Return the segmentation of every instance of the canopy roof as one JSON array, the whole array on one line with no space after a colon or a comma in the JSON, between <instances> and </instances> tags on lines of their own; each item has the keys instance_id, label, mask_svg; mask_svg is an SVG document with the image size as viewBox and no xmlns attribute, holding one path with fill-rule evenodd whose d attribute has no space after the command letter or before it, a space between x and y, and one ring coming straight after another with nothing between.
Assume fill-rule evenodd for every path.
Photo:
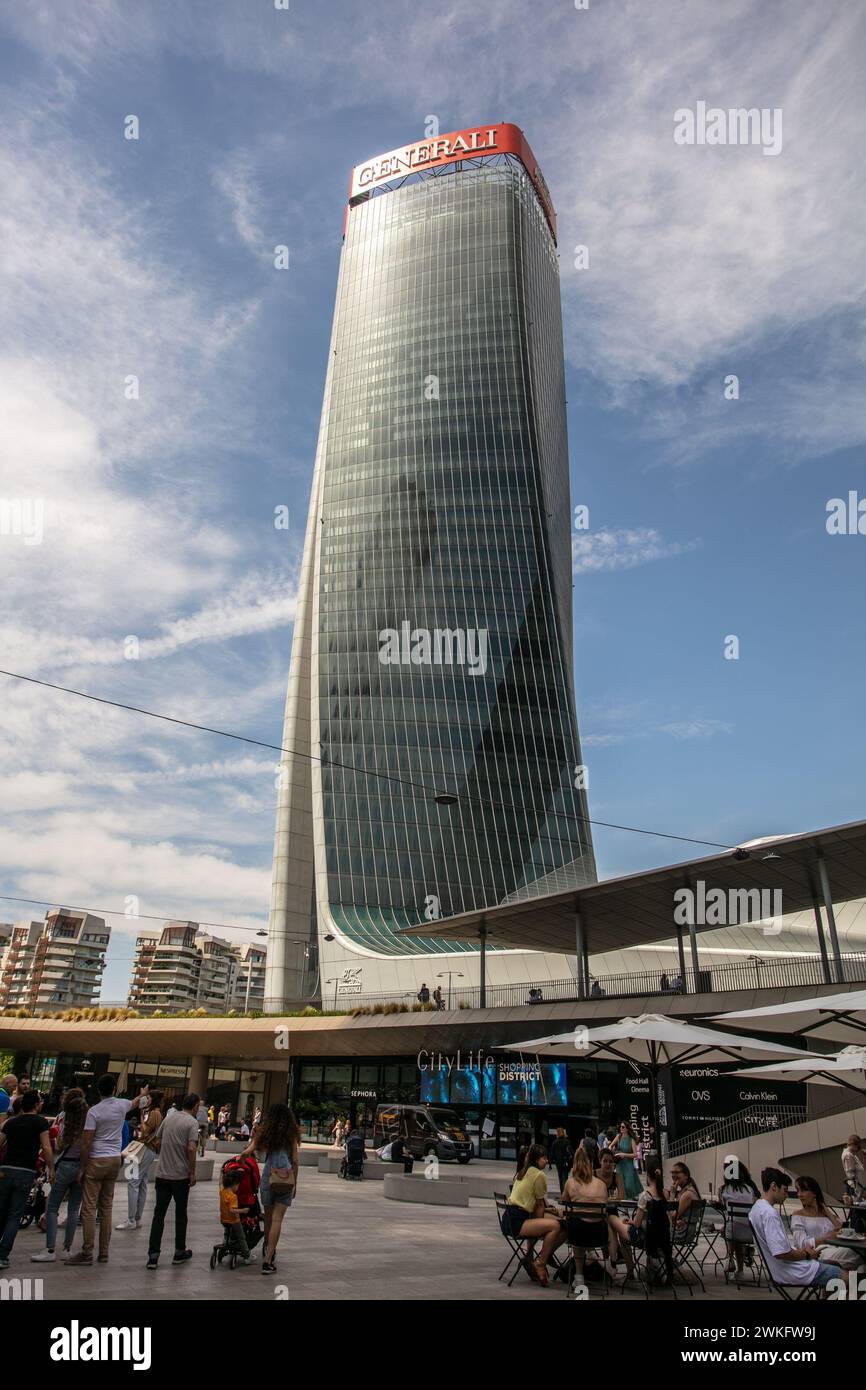
<instances>
[{"instance_id":1,"label":"canopy roof","mask_svg":"<svg viewBox=\"0 0 866 1390\"><path fill-rule=\"evenodd\" d=\"M810 1064L799 1058L758 1067L744 1069L733 1074L755 1078L784 1079L789 1076L795 1076L802 1080L833 1085L855 1087L861 1090L866 1079L866 1046L848 1046L832 1057L813 1058Z\"/></svg>"},{"instance_id":2,"label":"canopy roof","mask_svg":"<svg viewBox=\"0 0 866 1390\"><path fill-rule=\"evenodd\" d=\"M782 890L782 911L787 914L812 908L821 898L817 858L824 859L832 902L836 903L866 897L866 820L841 826L756 841L736 852L748 856L736 859L732 851L539 896L523 896L517 900L400 930L403 936L477 941L483 927L490 942L515 949L575 953L575 909L580 910L588 953L599 953L671 939L674 934L674 891L703 881L707 891ZM718 930L718 922L696 927L697 931Z\"/></svg>"},{"instance_id":3,"label":"canopy roof","mask_svg":"<svg viewBox=\"0 0 866 1390\"><path fill-rule=\"evenodd\" d=\"M718 1020L737 1027L742 1023L759 1026L760 1031L815 1035L817 1041L822 1045L830 1041L866 1045L866 990L853 990L849 992L810 998L714 1016Z\"/></svg>"},{"instance_id":4,"label":"canopy roof","mask_svg":"<svg viewBox=\"0 0 866 1390\"><path fill-rule=\"evenodd\" d=\"M580 1026L566 1033L548 1035L520 1043L505 1044L504 1049L551 1057L587 1058L634 1061L644 1066L662 1067L699 1059L703 1062L761 1059L769 1055L807 1060L814 1065L816 1056L801 1049L706 1027L655 1014L644 1014L636 1018L626 1017L614 1023L586 1029Z\"/></svg>"}]
</instances>

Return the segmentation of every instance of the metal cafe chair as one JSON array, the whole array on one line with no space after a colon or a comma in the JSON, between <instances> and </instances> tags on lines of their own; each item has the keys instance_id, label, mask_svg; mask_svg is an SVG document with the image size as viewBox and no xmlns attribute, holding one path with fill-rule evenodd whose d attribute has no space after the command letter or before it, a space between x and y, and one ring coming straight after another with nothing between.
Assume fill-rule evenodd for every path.
<instances>
[{"instance_id":1,"label":"metal cafe chair","mask_svg":"<svg viewBox=\"0 0 866 1390\"><path fill-rule=\"evenodd\" d=\"M602 1270L602 1296L606 1297L610 1277L605 1267L605 1263L609 1255L607 1240L608 1224L607 1220L610 1203L606 1200L580 1199L562 1202L566 1233L568 1237L569 1260L565 1275L567 1279L567 1297L573 1297L573 1284L577 1269L576 1251L582 1250L585 1256L590 1253L599 1254ZM583 1245L572 1239L577 1233L576 1222L591 1224L604 1223L604 1244Z\"/></svg>"},{"instance_id":2,"label":"metal cafe chair","mask_svg":"<svg viewBox=\"0 0 866 1390\"><path fill-rule=\"evenodd\" d=\"M512 1285L524 1264L524 1260L529 1253L529 1247L531 1243L527 1238L511 1235L505 1224L505 1212L507 1204L507 1196L502 1193L494 1193L494 1199L497 1217L500 1230L509 1246L511 1253L506 1264L498 1277L500 1282L505 1276L516 1261L516 1267L508 1282L508 1288ZM527 1278L531 1278L526 1269Z\"/></svg>"},{"instance_id":3,"label":"metal cafe chair","mask_svg":"<svg viewBox=\"0 0 866 1390\"><path fill-rule=\"evenodd\" d=\"M702 1271L696 1255L696 1247L701 1236L706 1206L706 1200L699 1200L691 1203L688 1209L683 1230L672 1229L671 1241L674 1273L689 1287L690 1296L693 1292L691 1280L686 1277L684 1272L687 1268L694 1275L701 1287L702 1291L706 1292L702 1276Z\"/></svg>"},{"instance_id":4,"label":"metal cafe chair","mask_svg":"<svg viewBox=\"0 0 866 1390\"><path fill-rule=\"evenodd\" d=\"M697 1257L703 1275L706 1264L711 1261L716 1269L723 1268L724 1262L723 1256L720 1252L725 1248L724 1232L725 1228L725 1215L723 1202L710 1199L707 1201L702 1230L705 1247Z\"/></svg>"},{"instance_id":5,"label":"metal cafe chair","mask_svg":"<svg viewBox=\"0 0 866 1390\"><path fill-rule=\"evenodd\" d=\"M779 1294L787 1302L807 1301L811 1298L817 1299L819 1295L819 1290L816 1286L785 1284L779 1282L772 1276L769 1253L750 1217L750 1223L756 1246L766 1277L768 1290Z\"/></svg>"},{"instance_id":6,"label":"metal cafe chair","mask_svg":"<svg viewBox=\"0 0 866 1390\"><path fill-rule=\"evenodd\" d=\"M531 1256L537 1237L513 1237L505 1225L505 1211L508 1199L505 1193L493 1193L499 1227L512 1252L505 1266L499 1276L500 1281L516 1260L517 1265L508 1282L508 1288L514 1281L522 1267L528 1278L533 1279L524 1265L525 1259ZM561 1261L557 1259L556 1254L551 1254L549 1263L555 1279L565 1279L565 1270Z\"/></svg>"},{"instance_id":7,"label":"metal cafe chair","mask_svg":"<svg viewBox=\"0 0 866 1390\"><path fill-rule=\"evenodd\" d=\"M738 1222L751 1228L749 1218L754 1199L745 1196L741 1198L725 1197L722 1203L724 1221L719 1233L723 1238L726 1230L734 1228L734 1223ZM740 1242L748 1246L743 1266L750 1270L750 1283L759 1288L761 1279L761 1260L754 1255L754 1242L753 1238L747 1242ZM734 1257L730 1256L725 1248L723 1258L716 1254L715 1261L716 1271L721 1267L726 1285L733 1280L737 1287L741 1287L741 1275L730 1267ZM703 1271L707 1256L700 1264ZM750 1257L749 1250L753 1252Z\"/></svg>"},{"instance_id":8,"label":"metal cafe chair","mask_svg":"<svg viewBox=\"0 0 866 1390\"><path fill-rule=\"evenodd\" d=\"M691 1285L679 1267L675 1250L673 1233L669 1225L660 1232L656 1231L658 1247L651 1256L646 1247L646 1238L650 1234L648 1222L642 1226L643 1239L631 1246L635 1277L648 1298L653 1287L669 1288L677 1300L676 1279L689 1287L691 1294ZM650 1258L656 1264L660 1262L665 1264L665 1282L661 1284L650 1267ZM665 1219L667 1223L669 1213L676 1211L678 1203L672 1201L665 1201ZM698 1235L701 1230L698 1222Z\"/></svg>"}]
</instances>

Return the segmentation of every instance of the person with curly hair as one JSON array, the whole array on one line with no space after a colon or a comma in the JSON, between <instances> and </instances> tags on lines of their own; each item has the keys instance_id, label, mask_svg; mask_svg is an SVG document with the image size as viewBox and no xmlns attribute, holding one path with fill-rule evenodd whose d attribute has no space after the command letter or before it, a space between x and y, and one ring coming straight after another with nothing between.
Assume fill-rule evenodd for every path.
<instances>
[{"instance_id":1,"label":"person with curly hair","mask_svg":"<svg viewBox=\"0 0 866 1390\"><path fill-rule=\"evenodd\" d=\"M55 1162L55 1180L52 1185L45 1213L46 1249L30 1257L33 1262L54 1262L60 1209L64 1196L67 1200L67 1214L63 1245L65 1256L70 1252L77 1228L83 1193L82 1186L78 1179L81 1149L81 1140L88 1108L83 1090L77 1087L66 1089L62 1101L62 1109L57 1118L58 1129Z\"/></svg>"},{"instance_id":2,"label":"person with curly hair","mask_svg":"<svg viewBox=\"0 0 866 1390\"><path fill-rule=\"evenodd\" d=\"M259 1195L264 1209L264 1241L262 1274L268 1275L276 1271L275 1255L285 1212L296 1196L301 1132L292 1110L286 1104L278 1103L271 1106L265 1119L253 1133L244 1153L264 1156Z\"/></svg>"}]
</instances>

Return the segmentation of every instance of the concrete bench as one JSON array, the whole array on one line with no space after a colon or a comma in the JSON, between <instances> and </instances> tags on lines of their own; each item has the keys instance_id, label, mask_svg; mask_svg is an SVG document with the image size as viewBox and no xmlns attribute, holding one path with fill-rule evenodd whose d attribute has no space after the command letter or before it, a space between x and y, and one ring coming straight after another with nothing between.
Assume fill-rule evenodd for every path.
<instances>
[{"instance_id":1,"label":"concrete bench","mask_svg":"<svg viewBox=\"0 0 866 1390\"><path fill-rule=\"evenodd\" d=\"M458 1183L440 1179L436 1180L427 1180L421 1175L388 1172L384 1177L384 1195L387 1199L431 1205L442 1205L454 1207L469 1207L469 1194L466 1184Z\"/></svg>"},{"instance_id":2,"label":"concrete bench","mask_svg":"<svg viewBox=\"0 0 866 1390\"><path fill-rule=\"evenodd\" d=\"M330 1174L339 1173L344 1156L344 1151L337 1149L330 1149L317 1156L317 1166L320 1173Z\"/></svg>"},{"instance_id":3,"label":"concrete bench","mask_svg":"<svg viewBox=\"0 0 866 1390\"><path fill-rule=\"evenodd\" d=\"M196 1178L198 1182L208 1182L212 1180L215 1166L215 1159L199 1157L196 1160Z\"/></svg>"},{"instance_id":4,"label":"concrete bench","mask_svg":"<svg viewBox=\"0 0 866 1390\"><path fill-rule=\"evenodd\" d=\"M467 1191L469 1197L493 1199L494 1193L503 1191L504 1186L503 1179L489 1176L482 1171L477 1173L452 1173L450 1166L446 1169L443 1165L440 1165L438 1181L445 1181L451 1184L456 1184ZM420 1170L423 1177L423 1163Z\"/></svg>"},{"instance_id":5,"label":"concrete bench","mask_svg":"<svg viewBox=\"0 0 866 1390\"><path fill-rule=\"evenodd\" d=\"M324 1148L320 1146L308 1146L302 1145L299 1151L299 1162L301 1166L317 1167L323 1158L337 1155L342 1156L343 1151L335 1148Z\"/></svg>"},{"instance_id":6,"label":"concrete bench","mask_svg":"<svg viewBox=\"0 0 866 1390\"><path fill-rule=\"evenodd\" d=\"M214 1144L214 1149L216 1153L239 1154L243 1152L247 1145L247 1140L234 1141L217 1139Z\"/></svg>"}]
</instances>

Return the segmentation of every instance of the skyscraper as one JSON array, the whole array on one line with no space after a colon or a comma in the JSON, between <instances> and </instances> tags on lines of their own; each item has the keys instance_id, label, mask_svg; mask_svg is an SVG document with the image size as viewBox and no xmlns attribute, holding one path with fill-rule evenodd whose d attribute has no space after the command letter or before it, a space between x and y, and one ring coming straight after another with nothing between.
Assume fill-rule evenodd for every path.
<instances>
[{"instance_id":1,"label":"skyscraper","mask_svg":"<svg viewBox=\"0 0 866 1390\"><path fill-rule=\"evenodd\" d=\"M359 165L352 177L291 656L277 816L265 1005L275 1010L305 994L317 953L320 977L341 994L412 990L457 954L465 982L473 984L472 947L400 938L400 928L528 893L595 879L573 690L570 497L555 213L544 180L521 131L506 123L420 141ZM568 975L567 958L505 952L488 959L488 979L541 980Z\"/></svg>"}]
</instances>

